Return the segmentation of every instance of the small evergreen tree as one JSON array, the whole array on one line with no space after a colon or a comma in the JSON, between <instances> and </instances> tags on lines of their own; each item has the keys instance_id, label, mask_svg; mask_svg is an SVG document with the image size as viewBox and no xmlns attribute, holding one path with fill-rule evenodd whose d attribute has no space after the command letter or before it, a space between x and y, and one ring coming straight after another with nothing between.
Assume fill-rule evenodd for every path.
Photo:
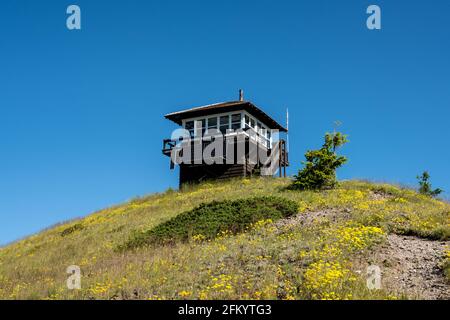
<instances>
[{"instance_id":1,"label":"small evergreen tree","mask_svg":"<svg viewBox=\"0 0 450 320\"><path fill-rule=\"evenodd\" d=\"M334 132L332 133L326 133L324 137L325 141L321 149L307 151L305 154L306 161L303 162L305 168L299 170L298 174L294 176L295 179L290 189L303 190L309 190L329 188L332 188L337 184L335 170L347 162L347 158L343 156L338 156L336 153L336 149L348 142L347 136L339 132Z\"/></svg>"},{"instance_id":2,"label":"small evergreen tree","mask_svg":"<svg viewBox=\"0 0 450 320\"><path fill-rule=\"evenodd\" d=\"M438 188L433 190L432 187L431 183L429 182L430 176L428 172L424 171L421 176L417 176L417 178L419 182L419 193L429 196L435 197L442 193L444 191Z\"/></svg>"}]
</instances>

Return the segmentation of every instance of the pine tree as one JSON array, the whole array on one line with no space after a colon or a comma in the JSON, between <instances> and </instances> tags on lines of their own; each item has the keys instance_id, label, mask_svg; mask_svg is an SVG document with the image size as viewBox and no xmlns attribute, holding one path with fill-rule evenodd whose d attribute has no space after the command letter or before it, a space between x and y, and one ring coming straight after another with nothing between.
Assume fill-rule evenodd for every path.
<instances>
[{"instance_id":1,"label":"pine tree","mask_svg":"<svg viewBox=\"0 0 450 320\"><path fill-rule=\"evenodd\" d=\"M429 196L435 197L442 193L444 191L438 188L433 190L432 187L431 183L429 182L430 176L428 172L424 171L421 176L416 176L419 181L419 193Z\"/></svg>"},{"instance_id":2,"label":"pine tree","mask_svg":"<svg viewBox=\"0 0 450 320\"><path fill-rule=\"evenodd\" d=\"M341 146L348 142L347 136L339 132L334 132L332 133L326 133L324 139L325 141L321 149L307 151L305 154L306 161L303 162L304 168L300 170L296 176L294 176L295 179L290 189L305 190L309 190L329 188L332 188L337 184L335 170L347 162L347 157L336 155L336 150Z\"/></svg>"}]
</instances>

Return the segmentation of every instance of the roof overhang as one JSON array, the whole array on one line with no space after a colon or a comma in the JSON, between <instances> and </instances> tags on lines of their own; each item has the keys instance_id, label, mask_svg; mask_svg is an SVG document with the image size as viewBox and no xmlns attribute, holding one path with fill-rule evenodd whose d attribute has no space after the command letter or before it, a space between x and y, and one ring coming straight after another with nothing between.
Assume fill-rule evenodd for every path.
<instances>
[{"instance_id":1,"label":"roof overhang","mask_svg":"<svg viewBox=\"0 0 450 320\"><path fill-rule=\"evenodd\" d=\"M192 118L206 116L221 113L245 110L266 125L271 129L276 129L282 132L287 132L287 129L281 125L271 117L259 108L252 103L247 101L230 101L232 102L227 102L203 106L193 108L172 113L165 115L165 118L174 122L179 125L182 125L182 120Z\"/></svg>"}]
</instances>

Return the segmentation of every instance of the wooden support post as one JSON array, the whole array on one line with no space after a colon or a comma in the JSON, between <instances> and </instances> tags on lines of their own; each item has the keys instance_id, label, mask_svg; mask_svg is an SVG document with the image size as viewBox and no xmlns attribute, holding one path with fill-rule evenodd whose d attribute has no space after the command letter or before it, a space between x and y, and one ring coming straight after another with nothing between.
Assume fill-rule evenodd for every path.
<instances>
[{"instance_id":1,"label":"wooden support post","mask_svg":"<svg viewBox=\"0 0 450 320\"><path fill-rule=\"evenodd\" d=\"M281 139L278 143L279 145L279 149L278 147L279 151L279 176L281 179L282 175L282 161L281 163L282 159L282 142Z\"/></svg>"},{"instance_id":2,"label":"wooden support post","mask_svg":"<svg viewBox=\"0 0 450 320\"><path fill-rule=\"evenodd\" d=\"M286 143L287 142L283 141L283 164L284 176L286 179L286 172L287 158L286 147Z\"/></svg>"}]
</instances>

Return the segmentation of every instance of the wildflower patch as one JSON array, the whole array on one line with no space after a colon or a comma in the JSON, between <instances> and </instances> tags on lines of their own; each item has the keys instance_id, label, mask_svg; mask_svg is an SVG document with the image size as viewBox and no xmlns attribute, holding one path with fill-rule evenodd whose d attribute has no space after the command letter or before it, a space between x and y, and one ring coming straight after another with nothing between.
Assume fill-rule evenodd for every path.
<instances>
[{"instance_id":1,"label":"wildflower patch","mask_svg":"<svg viewBox=\"0 0 450 320\"><path fill-rule=\"evenodd\" d=\"M332 262L326 262L320 259L319 261L312 263L304 273L304 288L307 289L312 299L320 299L333 300L349 298L341 296L342 288L349 285L345 282L351 282L356 280L355 278L350 276L350 271L339 262L338 261Z\"/></svg>"}]
</instances>

